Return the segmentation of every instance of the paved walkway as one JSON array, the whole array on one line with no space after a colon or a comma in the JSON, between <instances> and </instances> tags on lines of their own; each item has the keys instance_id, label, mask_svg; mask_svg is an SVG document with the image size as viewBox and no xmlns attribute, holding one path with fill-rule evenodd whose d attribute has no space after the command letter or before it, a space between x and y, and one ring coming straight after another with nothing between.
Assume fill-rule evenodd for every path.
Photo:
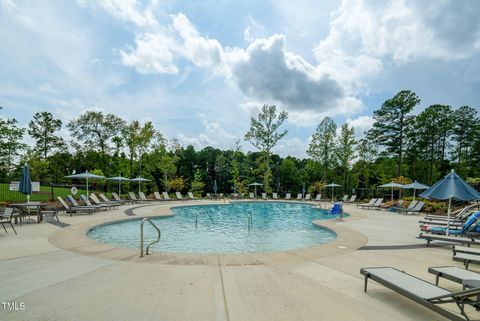
<instances>
[{"instance_id":1,"label":"paved walkway","mask_svg":"<svg viewBox=\"0 0 480 321\"><path fill-rule=\"evenodd\" d=\"M333 320L445 320L436 314L373 282L368 293L363 293L363 279L359 273L360 266L393 266L433 282L435 278L427 273L428 266L459 265L451 260L451 251L447 248L423 248L424 241L417 240L419 216L407 216L385 212L359 210L352 206L346 205L351 217L342 222L328 222L334 228L355 230L366 242L356 239L359 250L341 246L329 246L337 249L322 255L322 247L288 254L283 253L273 254L279 260L267 259L257 263L218 255L209 256L208 262L176 261L165 262L158 259L141 260L135 254L135 259L81 254L70 244L58 246L59 234L75 234L76 227L102 220L128 218L124 212L128 207L113 211L72 217L61 215L61 221L71 226L64 228L48 223L24 225L18 228L19 235L0 233L0 302L18 303L19 311L6 311L0 305L0 320L116 320L212 321L217 320L234 321ZM168 213L170 204L133 210L136 215L152 215L156 213ZM445 280L442 286L456 290L461 287ZM152 258L162 256L156 253Z\"/></svg>"}]
</instances>

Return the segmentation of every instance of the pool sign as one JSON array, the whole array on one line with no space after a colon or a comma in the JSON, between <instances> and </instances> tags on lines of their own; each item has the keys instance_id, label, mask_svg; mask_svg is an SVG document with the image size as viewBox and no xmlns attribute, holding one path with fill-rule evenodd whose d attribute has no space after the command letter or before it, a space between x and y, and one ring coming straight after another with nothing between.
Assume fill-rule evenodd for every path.
<instances>
[{"instance_id":1,"label":"pool sign","mask_svg":"<svg viewBox=\"0 0 480 321\"><path fill-rule=\"evenodd\" d=\"M70 190L72 195L76 195L78 191L76 187L74 186L70 189L72 190Z\"/></svg>"}]
</instances>

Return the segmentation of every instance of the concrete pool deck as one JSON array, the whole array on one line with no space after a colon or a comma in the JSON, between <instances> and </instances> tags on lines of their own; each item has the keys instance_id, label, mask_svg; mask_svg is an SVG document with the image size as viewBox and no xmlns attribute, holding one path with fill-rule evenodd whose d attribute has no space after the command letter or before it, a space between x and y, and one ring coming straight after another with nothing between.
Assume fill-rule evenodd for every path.
<instances>
[{"instance_id":1,"label":"concrete pool deck","mask_svg":"<svg viewBox=\"0 0 480 321\"><path fill-rule=\"evenodd\" d=\"M265 254L237 255L184 255L155 253L147 258L139 258L139 251L120 249L97 243L85 237L85 231L92 226L109 221L170 213L169 208L173 203L162 204L123 206L118 210L70 217L62 214L59 220L69 225L63 228L50 223L26 224L17 228L17 237L10 229L8 234L0 233L0 302L18 303L18 310L6 310L0 305L0 320L190 320L194 321L209 320L400 320L446 320L440 316L371 281L368 294L363 292L363 277L359 274L360 267L375 266L392 266L434 283L434 277L426 271L431 266L462 265L451 260L450 247L424 247L425 241L417 240L419 215L406 216L387 212L362 210L346 204L346 211L352 215L342 222L330 221L320 223L338 232L337 240L328 244L292 251ZM459 284L441 280L441 286L454 290L460 290ZM207 204L206 200L181 204ZM478 313L467 307L471 315L477 317ZM456 306L444 306L456 312Z\"/></svg>"}]
</instances>

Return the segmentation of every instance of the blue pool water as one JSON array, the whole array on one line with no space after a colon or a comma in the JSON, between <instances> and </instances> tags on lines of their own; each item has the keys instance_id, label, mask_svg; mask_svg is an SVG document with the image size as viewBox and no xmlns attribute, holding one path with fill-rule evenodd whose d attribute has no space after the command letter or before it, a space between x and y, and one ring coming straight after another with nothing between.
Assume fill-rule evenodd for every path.
<instances>
[{"instance_id":1,"label":"blue pool water","mask_svg":"<svg viewBox=\"0 0 480 321\"><path fill-rule=\"evenodd\" d=\"M242 253L269 252L295 249L329 242L337 237L333 231L318 227L312 224L312 220L336 218L336 216L326 214L308 204L271 202L240 202L224 205L208 205L176 207L171 209L175 215L171 217L156 217L151 219L159 227L162 233L161 241L152 247L155 251L180 253ZM140 220L129 221L109 224L96 227L88 232L89 237L100 242L107 243L122 247L133 248L139 248L139 233ZM155 239L156 232L149 224L145 224L145 243ZM252 218L251 229L248 228L248 218L250 214Z\"/></svg>"}]
</instances>

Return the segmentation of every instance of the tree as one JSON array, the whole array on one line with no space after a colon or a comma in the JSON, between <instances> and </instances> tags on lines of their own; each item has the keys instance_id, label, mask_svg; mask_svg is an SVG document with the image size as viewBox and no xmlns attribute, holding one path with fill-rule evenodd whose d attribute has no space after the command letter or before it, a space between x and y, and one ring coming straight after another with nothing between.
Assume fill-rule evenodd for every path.
<instances>
[{"instance_id":1,"label":"tree","mask_svg":"<svg viewBox=\"0 0 480 321\"><path fill-rule=\"evenodd\" d=\"M444 105L431 105L416 117L415 122L415 131L414 136L429 163L428 177L427 180L430 184L437 179L434 174L434 169L439 161L443 161L448 137L452 129L452 110L450 106Z\"/></svg>"},{"instance_id":2,"label":"tree","mask_svg":"<svg viewBox=\"0 0 480 321\"><path fill-rule=\"evenodd\" d=\"M342 125L340 135L337 141L338 145L336 150L337 154L337 157L342 168L343 176L343 184L344 190L348 190L349 184L348 175L349 167L354 155L354 148L356 143L354 133L354 127L349 128L348 124L346 123Z\"/></svg>"},{"instance_id":3,"label":"tree","mask_svg":"<svg viewBox=\"0 0 480 321\"><path fill-rule=\"evenodd\" d=\"M198 168L195 172L194 177L194 179L191 184L191 190L193 194L197 197L201 197L204 191L205 184L202 180L202 176L200 171Z\"/></svg>"},{"instance_id":4,"label":"tree","mask_svg":"<svg viewBox=\"0 0 480 321\"><path fill-rule=\"evenodd\" d=\"M307 151L307 155L313 159L320 162L323 167L323 177L322 181L325 182L327 181L327 171L334 160L335 154L335 142L336 130L337 126L335 122L329 117L325 117L320 123L312 137Z\"/></svg>"},{"instance_id":5,"label":"tree","mask_svg":"<svg viewBox=\"0 0 480 321\"><path fill-rule=\"evenodd\" d=\"M14 163L17 157L20 155L21 151L25 149L28 146L22 142L23 134L23 129L18 127L16 119L8 119L0 118L0 168L2 176L8 176L13 169Z\"/></svg>"},{"instance_id":6,"label":"tree","mask_svg":"<svg viewBox=\"0 0 480 321\"><path fill-rule=\"evenodd\" d=\"M269 179L271 175L270 170L270 159L272 148L288 133L287 129L280 133L279 129L282 124L288 117L288 113L283 111L277 114L275 105L267 106L269 105L264 105L261 112L258 114L257 118L251 117L250 128L245 136L245 140L249 142L259 150L264 156L265 162L264 189L270 192Z\"/></svg>"},{"instance_id":7,"label":"tree","mask_svg":"<svg viewBox=\"0 0 480 321\"><path fill-rule=\"evenodd\" d=\"M300 173L293 158L289 156L284 159L280 166L280 170L281 180L285 189L285 192L291 192L293 187L298 187L301 183Z\"/></svg>"},{"instance_id":8,"label":"tree","mask_svg":"<svg viewBox=\"0 0 480 321\"><path fill-rule=\"evenodd\" d=\"M37 142L35 147L36 151L40 152L44 159L46 159L50 151L56 149L60 148L65 145L64 139L55 134L55 133L61 129L62 125L62 120L54 118L52 113L48 112L38 112L33 116L33 120L29 124L28 134Z\"/></svg>"},{"instance_id":9,"label":"tree","mask_svg":"<svg viewBox=\"0 0 480 321\"><path fill-rule=\"evenodd\" d=\"M373 163L377 154L374 144L366 137L362 137L357 145L357 152L359 160L356 164L358 169L359 178L359 182L363 182L363 187L367 188L371 187L370 186L371 164Z\"/></svg>"},{"instance_id":10,"label":"tree","mask_svg":"<svg viewBox=\"0 0 480 321\"><path fill-rule=\"evenodd\" d=\"M125 124L124 120L117 116L112 114L104 114L101 112L87 111L76 119L68 123L67 127L70 131L72 136L85 145L87 149L95 150L99 151L103 159L102 170L108 173L107 154L110 149L110 143L113 138L120 133Z\"/></svg>"},{"instance_id":11,"label":"tree","mask_svg":"<svg viewBox=\"0 0 480 321\"><path fill-rule=\"evenodd\" d=\"M186 184L186 183L183 177L181 176L170 179L170 184L169 184L172 189L176 191L180 191L184 189Z\"/></svg>"},{"instance_id":12,"label":"tree","mask_svg":"<svg viewBox=\"0 0 480 321\"><path fill-rule=\"evenodd\" d=\"M140 177L141 173L141 158L143 154L146 151L156 132L151 121L147 122L142 126L139 121L132 121L131 123L121 128L121 131L125 146L128 148L128 151L130 163L130 176L133 177L133 171L134 159L137 157L140 163L139 174Z\"/></svg>"},{"instance_id":13,"label":"tree","mask_svg":"<svg viewBox=\"0 0 480 321\"><path fill-rule=\"evenodd\" d=\"M461 170L461 165L463 158L468 159L468 154L471 149L472 148L479 131L479 121L476 110L468 106L463 106L458 109L454 111L453 116L453 140L456 141L456 146L454 147L453 154L457 160L457 170Z\"/></svg>"},{"instance_id":14,"label":"tree","mask_svg":"<svg viewBox=\"0 0 480 321\"><path fill-rule=\"evenodd\" d=\"M394 155L397 159L397 176L400 176L402 171L403 158L405 150L405 141L406 133L413 118L410 114L415 106L421 102L416 94L409 90L402 90L392 98L385 101L380 109L374 112L374 117L375 121L372 128L369 132L369 138L377 143L377 144L386 148L385 153L390 156Z\"/></svg>"}]
</instances>

